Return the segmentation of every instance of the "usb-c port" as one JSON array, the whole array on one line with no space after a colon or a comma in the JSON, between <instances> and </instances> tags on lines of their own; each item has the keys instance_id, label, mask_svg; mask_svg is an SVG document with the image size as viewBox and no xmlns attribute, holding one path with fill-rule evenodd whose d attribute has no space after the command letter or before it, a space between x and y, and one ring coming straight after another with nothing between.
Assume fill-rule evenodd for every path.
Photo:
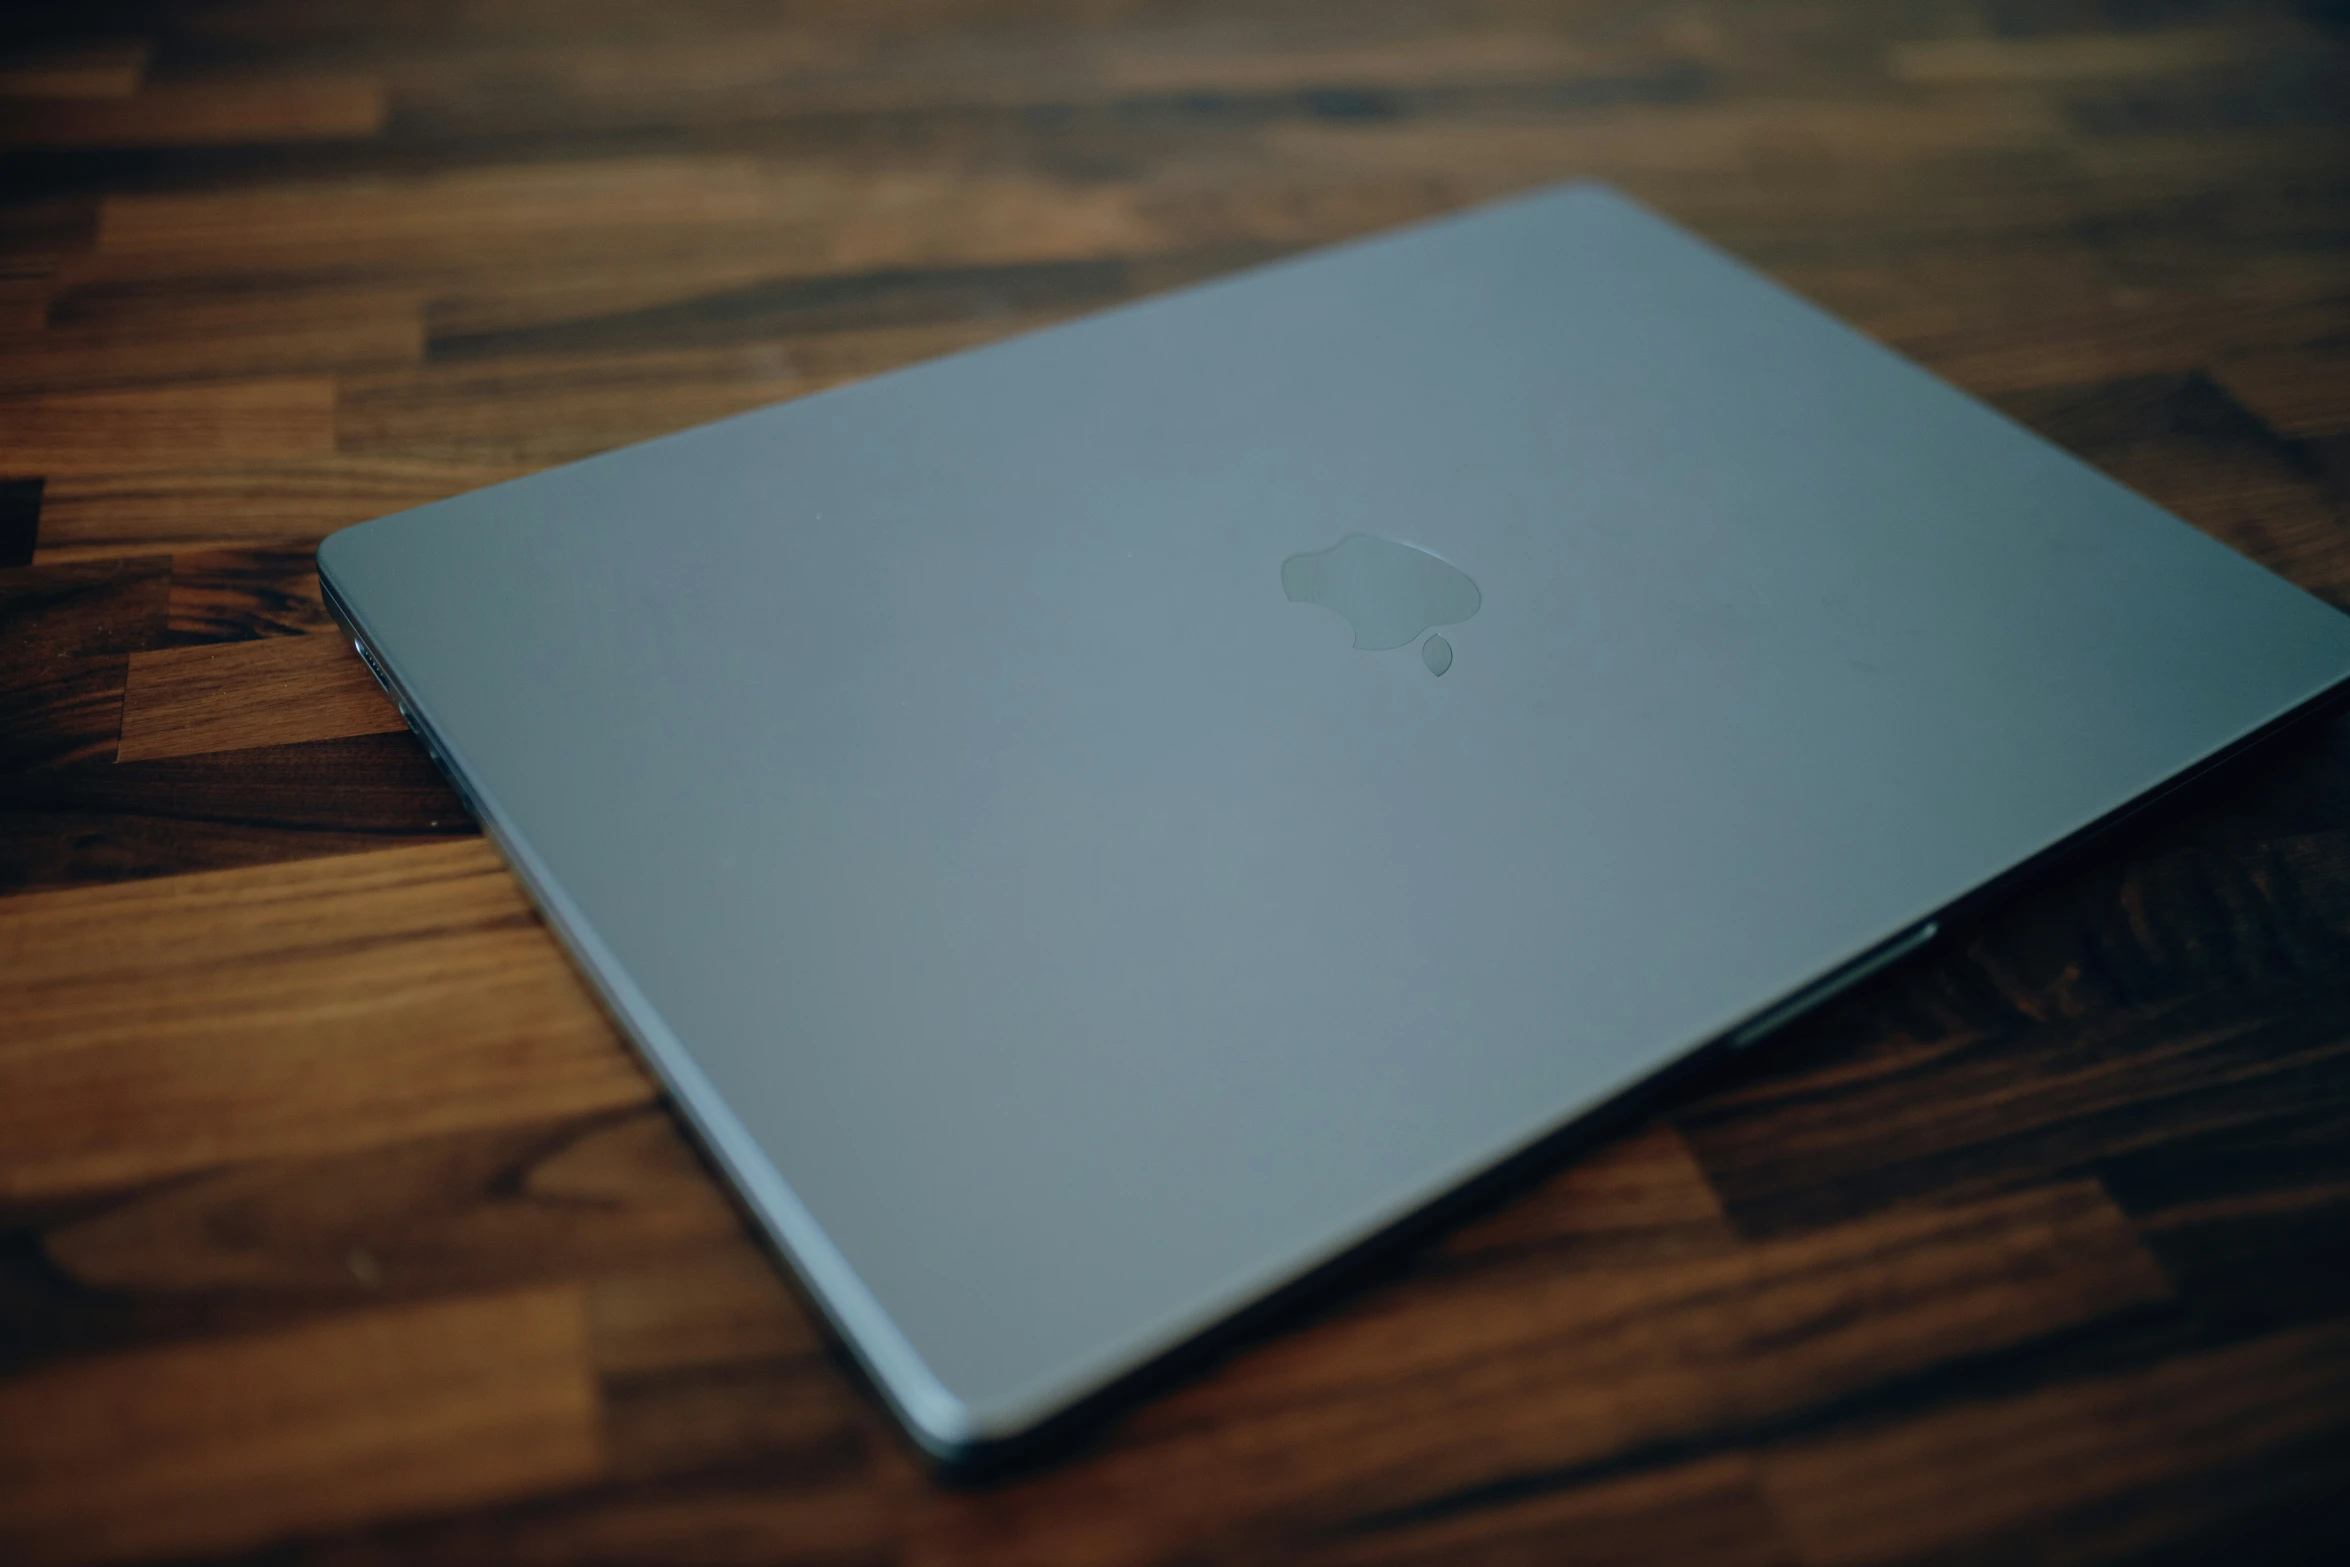
<instances>
[{"instance_id":1,"label":"usb-c port","mask_svg":"<svg viewBox=\"0 0 2350 1567\"><path fill-rule=\"evenodd\" d=\"M360 640L354 638L352 642L355 651L387 696L394 696L395 703L397 699L386 676L369 650Z\"/></svg>"}]
</instances>

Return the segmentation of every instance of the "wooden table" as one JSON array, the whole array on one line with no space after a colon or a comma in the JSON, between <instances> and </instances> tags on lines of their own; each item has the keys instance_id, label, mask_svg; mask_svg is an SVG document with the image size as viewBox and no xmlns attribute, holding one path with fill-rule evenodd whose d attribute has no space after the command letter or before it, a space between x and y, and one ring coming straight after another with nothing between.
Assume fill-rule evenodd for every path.
<instances>
[{"instance_id":1,"label":"wooden table","mask_svg":"<svg viewBox=\"0 0 2350 1567\"><path fill-rule=\"evenodd\" d=\"M1087 4L1072 0L503 0L19 1L0 18L0 978L0 1561L74 1563L263 1553L286 1562L2055 1562L2350 1559L2350 719L2320 723L2196 789L1633 1131L1115 1424L1061 1464L983 1489L935 1485L828 1351L507 877L320 612L310 552L344 524L1261 259L1574 174L1608 177L2335 603L2350 602L2350 9L2302 5L1372 0Z\"/></svg>"}]
</instances>

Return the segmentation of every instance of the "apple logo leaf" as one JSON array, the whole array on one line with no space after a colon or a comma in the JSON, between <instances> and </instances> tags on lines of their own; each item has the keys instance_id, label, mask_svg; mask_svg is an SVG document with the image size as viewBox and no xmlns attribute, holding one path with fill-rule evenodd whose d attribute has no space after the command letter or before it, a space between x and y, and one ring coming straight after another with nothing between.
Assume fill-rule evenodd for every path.
<instances>
[{"instance_id":1,"label":"apple logo leaf","mask_svg":"<svg viewBox=\"0 0 2350 1567\"><path fill-rule=\"evenodd\" d=\"M1425 550L1358 532L1326 550L1289 557L1280 568L1284 592L1290 601L1319 605L1340 615L1352 627L1356 649L1385 650L1407 646L1432 628L1467 621L1479 611L1483 599L1477 584L1458 568ZM1440 637L1431 637L1422 657L1433 674L1442 675L1452 662L1452 647Z\"/></svg>"}]
</instances>

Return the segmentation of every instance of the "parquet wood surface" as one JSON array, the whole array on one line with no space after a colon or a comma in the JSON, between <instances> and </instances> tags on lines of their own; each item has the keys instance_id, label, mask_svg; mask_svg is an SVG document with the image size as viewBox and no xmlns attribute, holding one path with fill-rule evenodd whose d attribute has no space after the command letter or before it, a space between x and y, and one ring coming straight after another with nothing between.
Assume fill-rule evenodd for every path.
<instances>
[{"instance_id":1,"label":"parquet wood surface","mask_svg":"<svg viewBox=\"0 0 2350 1567\"><path fill-rule=\"evenodd\" d=\"M2350 1561L2350 716L2321 721L2188 791L1636 1126L1109 1424L1055 1464L977 1488L943 1487L908 1456L761 1252L451 794L329 631L308 567L317 539L351 522L1260 260L1573 174L1612 180L2335 603L2350 607L2350 9L2339 0L807 0L14 0L0 37L0 1561L1090 1563L2149 1563Z\"/></svg>"}]
</instances>

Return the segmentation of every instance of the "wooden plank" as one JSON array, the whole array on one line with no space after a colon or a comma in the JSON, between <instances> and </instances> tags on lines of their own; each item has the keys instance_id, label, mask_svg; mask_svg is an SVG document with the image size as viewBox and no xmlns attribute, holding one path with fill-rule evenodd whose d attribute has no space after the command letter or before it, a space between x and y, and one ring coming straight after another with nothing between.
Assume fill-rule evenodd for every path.
<instances>
[{"instance_id":1,"label":"wooden plank","mask_svg":"<svg viewBox=\"0 0 2350 1567\"><path fill-rule=\"evenodd\" d=\"M2067 1020L2007 1037L1959 1038L1883 1052L1865 1065L1847 1062L1828 1081L1790 1070L1677 1118L1733 1216L1750 1234L1791 1231L1913 1199L1923 1192L1998 1189L2088 1169L2099 1159L2197 1136L2218 1125L2283 1119L2311 1094L2333 1102L2350 1079L2350 997L2319 985L2275 990L2254 1006L2202 996L2083 1023Z\"/></svg>"},{"instance_id":2,"label":"wooden plank","mask_svg":"<svg viewBox=\"0 0 2350 1567\"><path fill-rule=\"evenodd\" d=\"M1277 22L1247 31L1210 34L1170 29L1111 40L1087 74L1103 89L1120 94L1183 92L1259 92L1282 89L1453 85L1484 81L1552 80L1654 65L1661 51L1617 49L1555 31L1419 31L1385 40L1358 41L1352 28L1318 39L1287 36Z\"/></svg>"},{"instance_id":3,"label":"wooden plank","mask_svg":"<svg viewBox=\"0 0 2350 1567\"><path fill-rule=\"evenodd\" d=\"M157 645L163 639L168 587L168 559L148 557L0 571L0 766L22 771L61 767L110 756L119 735L129 652Z\"/></svg>"},{"instance_id":4,"label":"wooden plank","mask_svg":"<svg viewBox=\"0 0 2350 1567\"><path fill-rule=\"evenodd\" d=\"M63 660L148 649L162 644L168 622L169 558L152 554L126 559L0 571L0 671L34 671Z\"/></svg>"},{"instance_id":5,"label":"wooden plank","mask_svg":"<svg viewBox=\"0 0 2350 1567\"><path fill-rule=\"evenodd\" d=\"M565 127L598 122L628 103L665 109L676 96L720 102L711 119L735 119L749 107L740 95L747 89L821 86L839 73L888 69L887 42L907 31L885 20L833 8L830 14L739 11L722 28L693 24L645 28L618 17L619 26L598 27L592 14L573 9L559 35L540 29L514 29L493 49L457 48L407 56L385 52L380 69L407 112L415 112L437 130L446 130L453 101L472 110L471 126L512 127L501 112L520 100L526 107L555 98L572 108ZM502 80L509 90L484 94Z\"/></svg>"},{"instance_id":6,"label":"wooden plank","mask_svg":"<svg viewBox=\"0 0 2350 1567\"><path fill-rule=\"evenodd\" d=\"M568 461L1006 336L1037 319L1012 317L822 334L777 344L577 357L562 355L433 366L420 370L346 377L339 423L346 453L424 457L452 464L523 467Z\"/></svg>"},{"instance_id":7,"label":"wooden plank","mask_svg":"<svg viewBox=\"0 0 2350 1567\"><path fill-rule=\"evenodd\" d=\"M1457 1567L1467 1564L1535 1563L1566 1558L1581 1567L1638 1567L1661 1562L1707 1563L1709 1567L1794 1567L1800 1558L1755 1482L1751 1462L1736 1456L1710 1459L1529 1498L1497 1497L1487 1505L1427 1516L1411 1511L1350 1526L1313 1553L1313 1560L1337 1567Z\"/></svg>"},{"instance_id":8,"label":"wooden plank","mask_svg":"<svg viewBox=\"0 0 2350 1567\"><path fill-rule=\"evenodd\" d=\"M435 361L660 351L696 346L732 347L779 335L803 338L860 329L919 326L974 317L1039 319L1203 280L1273 256L1270 252L1227 250L1135 260L1111 257L997 265L895 269L779 279L761 278L697 295L684 293L685 275L668 276L662 301L623 309L605 310L584 284L564 296L579 313L560 319L492 322L485 310L547 310L558 297L552 289L528 302L472 299L436 302L429 351Z\"/></svg>"},{"instance_id":9,"label":"wooden plank","mask_svg":"<svg viewBox=\"0 0 2350 1567\"><path fill-rule=\"evenodd\" d=\"M1838 172L1981 154L2029 152L2055 143L2056 122L2050 107L2021 98L1966 105L1822 96L1815 98L1752 99L1669 108L1640 105L1616 114L1560 125L1451 123L1353 126L1287 125L1269 129L1264 142L1300 170L1379 169L1391 176L1408 172L1459 177L1474 169L1480 186L1498 175L1510 189L1543 179L1634 176L1644 173L1745 173L1776 147L1799 157L1803 147L1834 147Z\"/></svg>"},{"instance_id":10,"label":"wooden plank","mask_svg":"<svg viewBox=\"0 0 2350 1567\"><path fill-rule=\"evenodd\" d=\"M54 660L36 668L11 670L0 694L0 767L22 771L64 767L111 757L118 741L128 658L119 654Z\"/></svg>"},{"instance_id":11,"label":"wooden plank","mask_svg":"<svg viewBox=\"0 0 2350 1567\"><path fill-rule=\"evenodd\" d=\"M576 1290L557 1289L349 1316L255 1338L178 1346L49 1368L0 1388L0 1553L21 1564L81 1564L247 1549L354 1522L476 1505L577 1484L602 1471L597 1394L587 1372L585 1316Z\"/></svg>"},{"instance_id":12,"label":"wooden plank","mask_svg":"<svg viewBox=\"0 0 2350 1567\"><path fill-rule=\"evenodd\" d=\"M41 98L123 98L139 91L153 48L147 40L125 39L89 42L34 49L12 49L0 54L0 97Z\"/></svg>"},{"instance_id":13,"label":"wooden plank","mask_svg":"<svg viewBox=\"0 0 2350 1567\"><path fill-rule=\"evenodd\" d=\"M45 324L49 300L56 287L54 275L44 271L30 275L16 276L0 275L0 336L28 336L39 332Z\"/></svg>"},{"instance_id":14,"label":"wooden plank","mask_svg":"<svg viewBox=\"0 0 2350 1567\"><path fill-rule=\"evenodd\" d=\"M2329 1087L2265 1115L2239 1117L2101 1160L2107 1186L2171 1278L2196 1302L2197 1321L2215 1341L2275 1332L2350 1316L2350 1275L2338 1248L2312 1243L2312 1237L2350 1230L2350 1070L2344 1070Z\"/></svg>"},{"instance_id":15,"label":"wooden plank","mask_svg":"<svg viewBox=\"0 0 2350 1567\"><path fill-rule=\"evenodd\" d=\"M241 81L182 80L148 84L132 95L0 100L0 146L56 148L149 147L313 141L376 136L384 129L386 97L377 82L360 78L314 77Z\"/></svg>"},{"instance_id":16,"label":"wooden plank","mask_svg":"<svg viewBox=\"0 0 2350 1567\"><path fill-rule=\"evenodd\" d=\"M96 251L78 273L88 279L281 277L436 276L459 268L477 287L523 268L622 258L649 269L725 246L761 257L768 276L925 264L1029 261L1142 252L1164 247L1168 233L1131 189L1050 178L1033 173L890 168L849 169L819 163L709 157L490 167L351 183L112 197L102 205Z\"/></svg>"},{"instance_id":17,"label":"wooden plank","mask_svg":"<svg viewBox=\"0 0 2350 1567\"><path fill-rule=\"evenodd\" d=\"M834 1367L819 1359L799 1359L605 1381L610 1468L621 1479L640 1482L716 1468L818 1471L859 1458L867 1430L867 1413L855 1388Z\"/></svg>"},{"instance_id":18,"label":"wooden plank","mask_svg":"<svg viewBox=\"0 0 2350 1567\"><path fill-rule=\"evenodd\" d=\"M2245 300L2206 297L2117 301L2103 309L2054 317L2020 313L1995 326L1903 337L1894 345L1977 394L1992 397L2039 388L2063 388L2185 373L2350 325L2350 296L2322 286L2310 297L2263 295Z\"/></svg>"},{"instance_id":19,"label":"wooden plank","mask_svg":"<svg viewBox=\"0 0 2350 1567\"><path fill-rule=\"evenodd\" d=\"M412 293L344 290L311 292L231 290L220 296L163 297L67 289L46 300L39 329L0 341L0 392L21 393L174 381L281 377L411 365L422 357L421 301Z\"/></svg>"},{"instance_id":20,"label":"wooden plank","mask_svg":"<svg viewBox=\"0 0 2350 1567\"><path fill-rule=\"evenodd\" d=\"M439 838L470 836L476 830L462 802L414 739L404 732L246 749L140 762L116 763L125 659L91 664L90 709L76 717L61 713L8 731L20 747L36 733L51 736L41 754L17 753L28 770L0 778L0 893L76 886L345 854Z\"/></svg>"},{"instance_id":21,"label":"wooden plank","mask_svg":"<svg viewBox=\"0 0 2350 1567\"><path fill-rule=\"evenodd\" d=\"M60 392L0 399L0 447L13 465L50 474L106 472L148 466L297 458L328 454L334 447L334 386L330 380L277 379L123 390Z\"/></svg>"},{"instance_id":22,"label":"wooden plank","mask_svg":"<svg viewBox=\"0 0 2350 1567\"><path fill-rule=\"evenodd\" d=\"M586 1290L594 1361L602 1376L634 1378L815 1357L820 1343L772 1264L746 1238L739 1220L660 1110L643 1108L436 1135L347 1153L251 1161L162 1182L99 1204L0 1205L1 1262L10 1288L0 1295L0 1375L47 1356L103 1354L139 1343L273 1328L329 1309L492 1293L572 1280ZM22 1265L25 1244L38 1247L39 1265Z\"/></svg>"},{"instance_id":23,"label":"wooden plank","mask_svg":"<svg viewBox=\"0 0 2350 1567\"><path fill-rule=\"evenodd\" d=\"M2109 1560L2152 1539L2231 1526L2248 1559L2258 1559L2262 1504L2275 1503L2279 1465L2332 1515L2332 1527L2304 1542L2350 1541L2339 1503L2343 1459L2350 1454L2350 1330L2331 1324L2162 1365L1986 1403L1964 1403L1888 1429L1858 1431L1767 1453L1759 1464L1762 1484L1808 1563L1844 1567L1971 1547L1986 1560L2049 1559L2060 1540L2069 1559ZM2269 1470L2262 1485L2234 1490L2212 1482L2256 1467ZM2135 1498L2137 1508L2096 1516L2096 1504Z\"/></svg>"},{"instance_id":24,"label":"wooden plank","mask_svg":"<svg viewBox=\"0 0 2350 1567\"><path fill-rule=\"evenodd\" d=\"M1467 29L1406 17L1304 15L1292 9L1206 28L1159 25L1077 31L1059 49L1039 49L982 27L941 38L852 17L796 17L797 26L745 25L721 44L691 30L620 39L520 40L511 51L384 64L408 124L444 137L569 133L621 116L680 128L798 116L962 114L988 110L1134 108L1139 98L1222 108L1250 96L1511 85L1629 74L1685 59L1685 37L1660 46L1648 36L1574 37L1538 24Z\"/></svg>"},{"instance_id":25,"label":"wooden plank","mask_svg":"<svg viewBox=\"0 0 2350 1567\"><path fill-rule=\"evenodd\" d=\"M2218 382L2280 435L2304 440L2350 435L2350 351L2337 345L2286 348L2224 361L2213 371Z\"/></svg>"},{"instance_id":26,"label":"wooden plank","mask_svg":"<svg viewBox=\"0 0 2350 1567\"><path fill-rule=\"evenodd\" d=\"M1586 1271L1521 1268L1430 1279L1383 1291L1140 1412L1117 1440L1082 1465L954 1505L938 1527L948 1539L1022 1562L1114 1563L1210 1554L1273 1528L1322 1532L1541 1476L1562 1488L1614 1455L1666 1449L1704 1433L1716 1443L1887 1383L2164 1300L2170 1287L2112 1205L2092 1184L2075 1182L1969 1206L1904 1213L1687 1262Z\"/></svg>"},{"instance_id":27,"label":"wooden plank","mask_svg":"<svg viewBox=\"0 0 2350 1567\"><path fill-rule=\"evenodd\" d=\"M147 553L161 547L196 549L280 544L290 539L314 543L338 528L518 476L514 467L433 462L402 458L329 457L310 460L238 463L69 475L48 482L38 559L47 562Z\"/></svg>"},{"instance_id":28,"label":"wooden plank","mask_svg":"<svg viewBox=\"0 0 2350 1567\"><path fill-rule=\"evenodd\" d=\"M2018 321L2089 315L2111 308L2114 289L2107 269L2096 252L2084 244L2035 239L2019 243L1977 243L1930 249L1905 247L1863 256L1756 256L1779 282L1881 341L1894 344L1970 335L1981 339L2014 328Z\"/></svg>"},{"instance_id":29,"label":"wooden plank","mask_svg":"<svg viewBox=\"0 0 2350 1567\"><path fill-rule=\"evenodd\" d=\"M115 196L102 205L93 277L152 275L218 277L243 273L326 272L393 263L412 268L428 258L460 258L477 265L518 238L542 242L551 234L752 222L821 187L815 180L768 172L747 160L676 160L549 168L522 167L448 172L361 187L261 188L241 191Z\"/></svg>"},{"instance_id":30,"label":"wooden plank","mask_svg":"<svg viewBox=\"0 0 2350 1567\"><path fill-rule=\"evenodd\" d=\"M1590 1270L1518 1268L1367 1301L1312 1347L1299 1340L1263 1350L1217 1401L1282 1402L1306 1392L1334 1391L1360 1372L1334 1378L1345 1339L1400 1385L1426 1370L1463 1360L1502 1365L1531 1383L1559 1375L1596 1392L1632 1381L1702 1402L1824 1398L1832 1390L1992 1347L1976 1335L1988 1327L2003 1344L2169 1296L2169 1285L2104 1193L2089 1183L2068 1183L1961 1207L1883 1214L1856 1223L1713 1255ZM1667 1398L1559 1414L1564 1460L1597 1455L1603 1425L1671 1420ZM1773 1336L1787 1332L1778 1364L1751 1366L1745 1388L1720 1383L1704 1368L1751 1334ZM1458 1338L1436 1330L1442 1298L1473 1283L1487 1302L1481 1325ZM1889 1291L1902 1296L1901 1308L1847 1320L1832 1303L1863 1300L1890 1307ZM1743 1297L1736 1311L1718 1312L1725 1288ZM2053 1275L2042 1268L2061 1251L2072 1258Z\"/></svg>"},{"instance_id":31,"label":"wooden plank","mask_svg":"<svg viewBox=\"0 0 2350 1567\"><path fill-rule=\"evenodd\" d=\"M469 842L0 900L0 1010L12 1023L0 1046L0 1194L18 1198L105 1187L242 1159L296 1157L647 1102L654 1094L486 844Z\"/></svg>"},{"instance_id":32,"label":"wooden plank","mask_svg":"<svg viewBox=\"0 0 2350 1567\"><path fill-rule=\"evenodd\" d=\"M2315 137L2340 137L2339 84L2326 68L2314 68L2308 41L2287 39L2265 57L2249 60L2237 68L2155 75L2120 84L2084 84L2067 94L2067 112L2086 140L2106 140L2151 134L2223 136L2243 131L2249 117L2267 130L2299 131ZM2257 115L2246 115L2246 94L2259 94Z\"/></svg>"},{"instance_id":33,"label":"wooden plank","mask_svg":"<svg viewBox=\"0 0 2350 1567\"><path fill-rule=\"evenodd\" d=\"M188 646L330 632L335 625L324 606L318 581L315 549L295 547L181 553L173 556L170 577L167 638L173 645Z\"/></svg>"},{"instance_id":34,"label":"wooden plank","mask_svg":"<svg viewBox=\"0 0 2350 1567\"><path fill-rule=\"evenodd\" d=\"M89 1294L154 1301L232 1297L254 1308L487 1292L584 1275L599 1370L633 1374L806 1353L814 1341L783 1300L781 1279L752 1248L736 1215L663 1111L639 1107L547 1123L493 1126L343 1153L253 1162L164 1184L44 1228L44 1250L68 1282Z\"/></svg>"},{"instance_id":35,"label":"wooden plank","mask_svg":"<svg viewBox=\"0 0 2350 1567\"><path fill-rule=\"evenodd\" d=\"M2350 433L2341 436L2319 437L2301 443L2302 449L2309 457L2313 466L2325 475L2338 494L2350 501Z\"/></svg>"},{"instance_id":36,"label":"wooden plank","mask_svg":"<svg viewBox=\"0 0 2350 1567\"><path fill-rule=\"evenodd\" d=\"M340 634L327 633L164 650L132 656L124 701L119 761L132 761L394 731L406 727L400 714Z\"/></svg>"},{"instance_id":37,"label":"wooden plank","mask_svg":"<svg viewBox=\"0 0 2350 1567\"><path fill-rule=\"evenodd\" d=\"M604 1486L558 1505L522 1504L406 1526L387 1526L321 1543L312 1558L324 1562L432 1562L437 1567L548 1567L581 1562L695 1563L723 1567L845 1567L894 1560L904 1512L899 1499L874 1487L860 1466L829 1452L820 1461L724 1470L688 1481L672 1479Z\"/></svg>"},{"instance_id":38,"label":"wooden plank","mask_svg":"<svg viewBox=\"0 0 2350 1567\"><path fill-rule=\"evenodd\" d=\"M1899 80L1935 85L2067 82L2114 77L2161 75L2231 65L2286 41L2265 39L2245 28L2176 28L2144 32L1921 40L1896 44L1888 53L1888 69Z\"/></svg>"},{"instance_id":39,"label":"wooden plank","mask_svg":"<svg viewBox=\"0 0 2350 1567\"><path fill-rule=\"evenodd\" d=\"M1719 1200L1684 1140L1669 1125L1653 1124L1636 1133L1584 1153L1527 1192L1516 1194L1497 1211L1461 1226L1439 1243L1438 1254L1449 1259L1491 1259L1511 1252L1536 1251L1564 1266L1588 1266L1701 1255L1730 1249L1736 1240Z\"/></svg>"},{"instance_id":40,"label":"wooden plank","mask_svg":"<svg viewBox=\"0 0 2350 1567\"><path fill-rule=\"evenodd\" d=\"M588 1299L597 1367L607 1375L635 1375L817 1355L825 1342L818 1327L778 1272L778 1264L746 1239L653 1269L603 1278L591 1284Z\"/></svg>"},{"instance_id":41,"label":"wooden plank","mask_svg":"<svg viewBox=\"0 0 2350 1567\"><path fill-rule=\"evenodd\" d=\"M95 243L99 216L98 203L85 199L65 197L45 199L19 199L0 207L0 270L20 279L33 279L44 294L59 267L74 263L89 252Z\"/></svg>"}]
</instances>

